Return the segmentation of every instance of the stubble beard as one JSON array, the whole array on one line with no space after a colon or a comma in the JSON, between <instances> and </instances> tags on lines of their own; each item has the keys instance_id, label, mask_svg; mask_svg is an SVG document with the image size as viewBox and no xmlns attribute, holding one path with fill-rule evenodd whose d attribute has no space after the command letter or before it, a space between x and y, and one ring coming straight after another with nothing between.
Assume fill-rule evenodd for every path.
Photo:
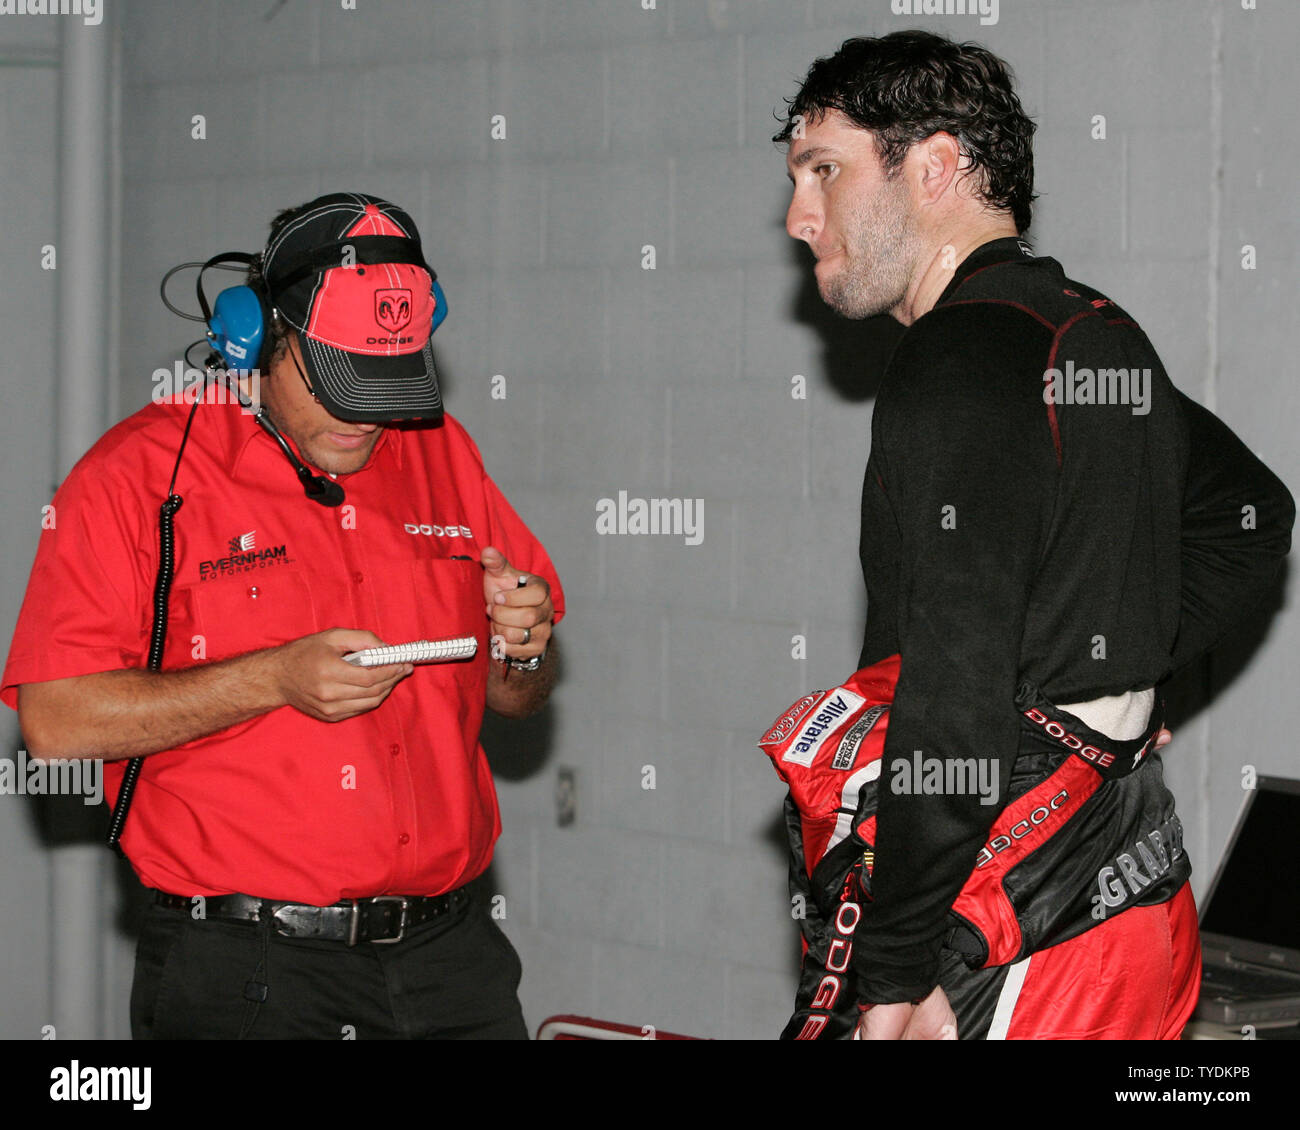
<instances>
[{"instance_id":1,"label":"stubble beard","mask_svg":"<svg viewBox=\"0 0 1300 1130\"><path fill-rule=\"evenodd\" d=\"M904 301L913 273L917 243L914 219L909 210L904 184L899 181L888 181L874 197L846 218L844 262L840 271L825 282L821 289L822 298L836 312L849 319L862 319L890 312Z\"/></svg>"}]
</instances>

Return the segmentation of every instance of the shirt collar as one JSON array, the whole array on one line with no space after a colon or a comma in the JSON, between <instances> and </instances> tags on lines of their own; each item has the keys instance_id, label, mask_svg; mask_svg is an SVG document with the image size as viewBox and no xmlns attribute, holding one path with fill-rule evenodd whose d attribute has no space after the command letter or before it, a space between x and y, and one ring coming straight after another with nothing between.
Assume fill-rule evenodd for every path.
<instances>
[{"instance_id":1,"label":"shirt collar","mask_svg":"<svg viewBox=\"0 0 1300 1130\"><path fill-rule=\"evenodd\" d=\"M256 421L253 415L243 410L237 405L226 405L221 415L221 441L225 464L231 476L235 475L250 446L255 443L264 444L275 450L278 458L284 458L275 442ZM391 456L398 470L403 469L401 429L385 425L367 463L357 474L375 466L380 459ZM297 446L286 436L286 440L298 455ZM211 410L221 411L221 406L206 406Z\"/></svg>"},{"instance_id":2,"label":"shirt collar","mask_svg":"<svg viewBox=\"0 0 1300 1130\"><path fill-rule=\"evenodd\" d=\"M974 249L957 267L953 277L933 306L938 307L953 299L954 293L964 281L980 270L998 263L1034 258L1033 253L1025 241L1018 237L1003 237L985 243Z\"/></svg>"}]
</instances>

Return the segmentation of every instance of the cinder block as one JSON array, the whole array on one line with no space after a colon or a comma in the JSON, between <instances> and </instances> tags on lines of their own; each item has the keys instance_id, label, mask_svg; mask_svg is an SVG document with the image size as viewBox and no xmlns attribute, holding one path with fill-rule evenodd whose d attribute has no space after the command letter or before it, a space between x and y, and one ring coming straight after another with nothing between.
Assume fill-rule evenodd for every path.
<instances>
[{"instance_id":1,"label":"cinder block","mask_svg":"<svg viewBox=\"0 0 1300 1130\"><path fill-rule=\"evenodd\" d=\"M373 67L362 72L340 71L338 83L343 87L353 74L365 75L358 88L345 92L351 104L340 111L345 120L355 119L364 130L367 159L382 164L423 166L443 162L458 164L486 158L490 137L492 110L486 57L442 59L433 62ZM337 163L340 149L331 131L318 140L317 153L328 152ZM328 122L327 117L309 109L304 112ZM338 93L331 88L331 96L338 99Z\"/></svg>"},{"instance_id":2,"label":"cinder block","mask_svg":"<svg viewBox=\"0 0 1300 1130\"><path fill-rule=\"evenodd\" d=\"M1169 192L1153 188L1159 181L1133 178L1129 172L1132 146L1113 120L1108 120L1106 139L1092 139L1089 117L1084 113L1045 119L1035 140L1035 190L1040 196L1033 203L1033 219L1029 235L1038 253L1062 260L1075 255L1121 257L1133 235L1129 218L1136 194L1153 193L1163 199Z\"/></svg>"},{"instance_id":3,"label":"cinder block","mask_svg":"<svg viewBox=\"0 0 1300 1130\"><path fill-rule=\"evenodd\" d=\"M625 595L630 599L650 600L678 610L726 611L735 600L733 520L734 504L704 495L668 499L674 523L680 513L680 530L641 535L617 534L601 536L607 599L618 601ZM648 500L653 497L629 491L629 498L641 497ZM617 491L607 497L617 505Z\"/></svg>"},{"instance_id":4,"label":"cinder block","mask_svg":"<svg viewBox=\"0 0 1300 1130\"><path fill-rule=\"evenodd\" d=\"M736 521L733 607L740 615L750 615L761 610L771 610L795 620L801 620L828 597L823 580L826 558L834 559L834 550L824 550L827 536L834 542L837 529L854 525L855 512L841 513L838 507L816 507L801 499L749 498L736 503Z\"/></svg>"},{"instance_id":5,"label":"cinder block","mask_svg":"<svg viewBox=\"0 0 1300 1130\"><path fill-rule=\"evenodd\" d=\"M328 191L350 191L358 188L355 172L335 176L310 169L283 174L252 176L243 179L239 193L225 191L221 183L186 183L171 185L164 183L158 186L162 192L176 195L178 208L188 207L185 221L175 231L191 234L201 227L212 231L211 246L216 252L231 247L254 252L263 248L269 235L271 222L279 211L307 202ZM242 281L236 273L216 272L211 277L214 288L219 289ZM327 190L320 187L326 174L330 185Z\"/></svg>"},{"instance_id":6,"label":"cinder block","mask_svg":"<svg viewBox=\"0 0 1300 1130\"><path fill-rule=\"evenodd\" d=\"M756 731L734 731L732 746L727 762L729 813L729 844L751 851L762 851L767 859L769 850L778 854L788 849L783 810L787 787L774 771L771 761L756 745L765 730L761 725ZM789 702L775 707L764 726L769 725L805 690L792 682Z\"/></svg>"},{"instance_id":7,"label":"cinder block","mask_svg":"<svg viewBox=\"0 0 1300 1130\"><path fill-rule=\"evenodd\" d=\"M605 941L595 944L594 972L597 1018L641 1027L645 1039L653 1039L658 1029L701 1038L720 1036L723 996L720 962L695 946L666 949ZM681 941L693 938L689 933Z\"/></svg>"},{"instance_id":8,"label":"cinder block","mask_svg":"<svg viewBox=\"0 0 1300 1130\"><path fill-rule=\"evenodd\" d=\"M607 56L609 69L608 118L609 148L613 154L643 154L648 152L701 153L737 145L739 137L739 41L732 36L695 41L644 44L634 47L610 49Z\"/></svg>"},{"instance_id":9,"label":"cinder block","mask_svg":"<svg viewBox=\"0 0 1300 1130\"><path fill-rule=\"evenodd\" d=\"M655 270L629 269L609 271L606 295L606 335L610 379L660 390L672 384L708 384L739 374L742 315L742 281L738 268L712 269L677 265L669 261L666 244L656 244L657 264Z\"/></svg>"},{"instance_id":10,"label":"cinder block","mask_svg":"<svg viewBox=\"0 0 1300 1130\"><path fill-rule=\"evenodd\" d=\"M845 559L845 577L839 585L826 584L827 599L822 602L823 610L833 611L833 616L823 615L810 621L807 628L808 652L806 665L808 689L826 689L839 685L857 669L864 634L868 601L860 572L853 568L850 576L850 561ZM797 696L792 693L786 706ZM856 565L856 555L851 562Z\"/></svg>"},{"instance_id":11,"label":"cinder block","mask_svg":"<svg viewBox=\"0 0 1300 1130\"><path fill-rule=\"evenodd\" d=\"M788 188L784 172L785 146L773 146L769 139L782 128L787 110L786 99L794 97L816 58L832 55L848 36L875 34L870 28L877 20L860 0L852 0L855 11L848 30L842 28L766 33L747 36L744 42L743 145L772 154L778 163L777 174Z\"/></svg>"},{"instance_id":12,"label":"cinder block","mask_svg":"<svg viewBox=\"0 0 1300 1130\"><path fill-rule=\"evenodd\" d=\"M614 830L583 828L542 830L539 837L539 923L542 928L561 936L628 942L654 946L663 944L664 889L663 880L663 845L659 838Z\"/></svg>"},{"instance_id":13,"label":"cinder block","mask_svg":"<svg viewBox=\"0 0 1300 1130\"><path fill-rule=\"evenodd\" d=\"M666 843L665 869L674 880L665 900L665 922L668 938L690 938L693 952L735 960L780 972L788 964L788 939L782 936L789 920L787 890L787 865L784 853L755 851L751 848L726 848L685 840L671 840Z\"/></svg>"},{"instance_id":14,"label":"cinder block","mask_svg":"<svg viewBox=\"0 0 1300 1130\"><path fill-rule=\"evenodd\" d=\"M507 280L509 267L540 265L543 233L543 168L522 155L499 162L473 162L467 171L465 162L456 158L452 149L433 153L427 188L429 223L421 226L427 251L438 256L430 261L441 272L449 266L472 271L502 271Z\"/></svg>"},{"instance_id":15,"label":"cinder block","mask_svg":"<svg viewBox=\"0 0 1300 1130\"><path fill-rule=\"evenodd\" d=\"M586 501L563 489L530 488L523 479L507 478L504 485L498 480L514 508L546 548L559 575L571 613L591 606L603 598L601 586L601 539L594 535L594 512ZM574 640L574 622L566 619L559 630L563 641ZM565 656L572 647L587 646L586 642L563 643ZM566 665L565 682L572 682ZM581 695L581 688L573 693Z\"/></svg>"},{"instance_id":16,"label":"cinder block","mask_svg":"<svg viewBox=\"0 0 1300 1130\"><path fill-rule=\"evenodd\" d=\"M598 756L595 771L595 806L589 819L597 826L628 829L664 836L678 836L718 843L726 843L728 802L726 766L731 757L729 733L709 727L665 727L658 723L603 717L597 724L596 735Z\"/></svg>"},{"instance_id":17,"label":"cinder block","mask_svg":"<svg viewBox=\"0 0 1300 1130\"><path fill-rule=\"evenodd\" d=\"M793 241L788 241L787 256L779 265L750 266L745 269L743 311L743 373L747 393L790 426L797 411L806 421L810 400L820 394L826 380L828 332L835 333L837 316L821 300L811 270L811 257L805 266L803 253L797 250Z\"/></svg>"},{"instance_id":18,"label":"cinder block","mask_svg":"<svg viewBox=\"0 0 1300 1130\"><path fill-rule=\"evenodd\" d=\"M544 930L512 924L506 931L520 956L523 970L519 994L530 1036L535 1037L540 1026L549 1017L562 1014L593 1015L597 1010L594 972L596 943L569 932L557 934Z\"/></svg>"},{"instance_id":19,"label":"cinder block","mask_svg":"<svg viewBox=\"0 0 1300 1130\"><path fill-rule=\"evenodd\" d=\"M133 97L130 116L123 112L123 168L142 178L163 180L199 177L228 177L232 169L247 168L255 172L263 167L266 139L276 136L276 127L287 129L284 119L266 107L257 81L220 88L191 83L142 88L139 100ZM310 120L287 106L299 135L311 132ZM203 115L205 137L201 139L192 136L195 116ZM339 131L346 137L346 125Z\"/></svg>"},{"instance_id":20,"label":"cinder block","mask_svg":"<svg viewBox=\"0 0 1300 1130\"><path fill-rule=\"evenodd\" d=\"M494 35L491 3L431 4L426 0L368 0L346 10L340 5L325 5L318 8L319 62L326 66L421 61L434 57L465 57L482 54L492 49Z\"/></svg>"},{"instance_id":21,"label":"cinder block","mask_svg":"<svg viewBox=\"0 0 1300 1130\"><path fill-rule=\"evenodd\" d=\"M1177 129L1163 127L1132 132L1129 147L1129 213L1131 217L1130 248L1134 256L1186 261L1202 259L1206 253L1211 214L1210 201L1211 171L1215 158L1211 141L1204 127Z\"/></svg>"},{"instance_id":22,"label":"cinder block","mask_svg":"<svg viewBox=\"0 0 1300 1130\"><path fill-rule=\"evenodd\" d=\"M487 356L493 290L499 283L491 268L458 266L455 262L444 263L438 253L439 223L436 218L431 224L420 225L426 254L438 275L448 305L448 316L432 338L435 362L444 399L449 410L459 417L463 414L467 420L475 420L491 400L493 371ZM505 387L506 397L528 383L529 375L511 373Z\"/></svg>"},{"instance_id":23,"label":"cinder block","mask_svg":"<svg viewBox=\"0 0 1300 1130\"><path fill-rule=\"evenodd\" d=\"M621 488L636 494L645 488L662 495L665 484L665 453L668 397L665 389L651 378L625 368L618 371L610 379L538 382L534 393L542 403L540 431L544 482L571 490L587 518L588 531L594 535L597 499L616 496ZM574 442L574 436L582 436L582 444Z\"/></svg>"},{"instance_id":24,"label":"cinder block","mask_svg":"<svg viewBox=\"0 0 1300 1130\"><path fill-rule=\"evenodd\" d=\"M197 10L178 13L175 3L166 5L156 18L190 28L189 47L205 59L214 47L221 51L217 77L223 82L232 75L254 75L292 70L305 70L318 64L319 17L322 11L341 10L341 5L302 5L291 3L269 9L264 0L225 0L219 5L200 5L195 8L208 8L207 14ZM200 38L201 30L209 33Z\"/></svg>"},{"instance_id":25,"label":"cinder block","mask_svg":"<svg viewBox=\"0 0 1300 1130\"><path fill-rule=\"evenodd\" d=\"M491 88L487 104L479 112L484 120L483 135L489 137L488 119L497 114L505 116L506 137L489 141L494 160L514 154L539 155L597 155L606 149L605 75L600 54L593 50L503 55L491 57Z\"/></svg>"},{"instance_id":26,"label":"cinder block","mask_svg":"<svg viewBox=\"0 0 1300 1130\"><path fill-rule=\"evenodd\" d=\"M193 73L192 68L206 58L210 44L215 41L216 5L189 6L179 19L175 0L139 0L128 5L115 5L112 17L120 23L123 58L122 76L127 85L156 82ZM1 20L5 34L54 46L59 42L61 21L45 19ZM164 70L177 68L169 77Z\"/></svg>"},{"instance_id":27,"label":"cinder block","mask_svg":"<svg viewBox=\"0 0 1300 1130\"><path fill-rule=\"evenodd\" d=\"M539 867L537 848L538 836L535 824L530 818L517 818L508 823L503 819L503 830L495 848L493 860L487 873L488 878L484 885L483 894L498 925L509 934L515 928L535 928L537 924L537 903L535 885Z\"/></svg>"},{"instance_id":28,"label":"cinder block","mask_svg":"<svg viewBox=\"0 0 1300 1130\"><path fill-rule=\"evenodd\" d=\"M809 26L809 0L710 0L704 4L687 1L672 4L674 37L685 39L695 39L714 35L729 36L779 33L796 34Z\"/></svg>"},{"instance_id":29,"label":"cinder block","mask_svg":"<svg viewBox=\"0 0 1300 1130\"><path fill-rule=\"evenodd\" d=\"M612 597L597 604L575 605L565 626L566 638L574 641L565 651L566 680L602 713L612 713L619 718L661 721L666 720L667 668L676 658L668 651L668 625L664 616L652 616L645 605L626 603ZM710 660L716 660L716 651L709 650ZM682 678L674 671L673 680Z\"/></svg>"},{"instance_id":30,"label":"cinder block","mask_svg":"<svg viewBox=\"0 0 1300 1130\"><path fill-rule=\"evenodd\" d=\"M653 245L666 260L671 231L670 183L668 162L660 157L637 160L563 161L550 165L546 177L545 262L567 266L604 265L624 272L641 264L644 246Z\"/></svg>"},{"instance_id":31,"label":"cinder block","mask_svg":"<svg viewBox=\"0 0 1300 1130\"><path fill-rule=\"evenodd\" d=\"M783 610L754 608L747 617L743 608L734 616L687 613L669 616L670 639L668 696L671 719L695 719L699 724L753 732L756 739L779 713L796 697L791 684L803 681L797 674L797 661L791 658L793 636L804 633L798 621L777 619Z\"/></svg>"},{"instance_id":32,"label":"cinder block","mask_svg":"<svg viewBox=\"0 0 1300 1130\"><path fill-rule=\"evenodd\" d=\"M670 494L725 498L769 497L791 499L805 497L808 456L806 431L801 419L805 411L803 403L789 400L787 388L779 385L754 397L736 396L733 384L723 389L715 381L712 387L677 388L673 389L670 461ZM722 419L727 420L727 427L718 427Z\"/></svg>"},{"instance_id":33,"label":"cinder block","mask_svg":"<svg viewBox=\"0 0 1300 1130\"><path fill-rule=\"evenodd\" d=\"M750 263L786 263L790 238L783 227L790 198L790 185L785 176L784 155L773 147L728 151L726 160L720 160L718 152L707 146L683 146L685 152L676 162L675 190L675 262L715 267L725 264Z\"/></svg>"},{"instance_id":34,"label":"cinder block","mask_svg":"<svg viewBox=\"0 0 1300 1130\"><path fill-rule=\"evenodd\" d=\"M235 146L252 132L259 133L267 171L318 168L323 163L343 168L360 166L373 146L383 161L389 154L381 147L386 128L377 104L385 100L360 71L342 71L329 75L317 73L271 74L262 79L259 100L237 122L239 133L233 133L225 154L227 169L239 153ZM418 111L412 106L412 116L418 119ZM215 137L210 123L209 135Z\"/></svg>"},{"instance_id":35,"label":"cinder block","mask_svg":"<svg viewBox=\"0 0 1300 1130\"><path fill-rule=\"evenodd\" d=\"M675 0L659 0L653 9L644 8L639 2L612 4L605 0L535 0L527 6L542 10L544 44L548 47L603 47L608 45L667 39L671 33L680 4ZM685 0L689 6L694 0Z\"/></svg>"},{"instance_id":36,"label":"cinder block","mask_svg":"<svg viewBox=\"0 0 1300 1130\"><path fill-rule=\"evenodd\" d=\"M723 1030L723 1039L770 1040L778 1038L793 1010L797 984L799 943L797 929L791 932L794 959L790 971L784 973L729 961L726 966L726 1000Z\"/></svg>"},{"instance_id":37,"label":"cinder block","mask_svg":"<svg viewBox=\"0 0 1300 1130\"><path fill-rule=\"evenodd\" d=\"M1189 0L1175 4L1053 5L1046 17L1049 51L1050 81L1046 84L1044 110L1050 120L1079 119L1086 123L1094 114L1106 114L1110 134L1177 129L1206 134L1210 115L1210 70L1212 54L1211 0ZM1139 183L1186 185L1179 173L1167 165L1161 166L1158 178Z\"/></svg>"},{"instance_id":38,"label":"cinder block","mask_svg":"<svg viewBox=\"0 0 1300 1130\"><path fill-rule=\"evenodd\" d=\"M874 401L850 401L825 382L810 383L808 404L811 454L810 483L812 497L819 502L832 500L843 505L842 522L831 524L826 534L833 537L834 531L853 526L852 515L858 512L861 499L864 473L871 442L871 423Z\"/></svg>"},{"instance_id":39,"label":"cinder block","mask_svg":"<svg viewBox=\"0 0 1300 1130\"><path fill-rule=\"evenodd\" d=\"M588 379L604 371L603 364L605 345L602 336L604 277L602 271L557 268L544 271L522 270L510 272L510 284L495 286L491 298L487 360L491 373L528 373L531 379Z\"/></svg>"}]
</instances>

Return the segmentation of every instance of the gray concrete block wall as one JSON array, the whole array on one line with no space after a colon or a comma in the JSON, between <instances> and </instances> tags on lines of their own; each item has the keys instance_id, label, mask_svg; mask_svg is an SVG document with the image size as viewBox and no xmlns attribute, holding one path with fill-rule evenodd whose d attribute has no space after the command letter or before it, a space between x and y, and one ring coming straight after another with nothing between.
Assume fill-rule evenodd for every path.
<instances>
[{"instance_id":1,"label":"gray concrete block wall","mask_svg":"<svg viewBox=\"0 0 1300 1130\"><path fill-rule=\"evenodd\" d=\"M1011 61L1038 129L1039 248L1128 307L1147 329L1179 386L1216 406L1293 487L1300 482L1286 334L1295 287L1294 157L1283 144L1295 9L1200 0L1001 0L999 20L891 16L889 0L662 0L649 12L636 0L361 0L356 9L292 0L268 15L269 0L132 0L122 11L124 187L120 399L125 411L147 402L151 370L173 358L191 330L158 306L156 281L173 262L261 244L273 211L325 191L348 187L392 196L415 214L452 309L434 343L450 406L479 442L490 471L555 556L572 610L560 633L567 671L545 728L491 729L505 828L493 874L510 907L505 926L524 958L523 998L530 1026L554 1012L580 1012L712 1037L771 1037L788 1011L799 947L785 896L779 782L752 743L774 716L805 689L834 684L855 667L865 605L856 563L857 501L869 440L872 378L881 354L809 303L809 262L782 229L788 189L772 116L814 59L850 36L920 26L982 41ZM1181 730L1169 760L1202 890L1238 805L1241 762L1296 774L1286 719L1265 721L1261 705L1281 700L1300 628L1288 607L1245 670ZM596 502L618 494L704 498L704 540L595 535ZM556 828L553 791L558 766L577 769L577 822ZM1240 271L1238 248L1258 244L1260 268ZM207 115L207 141L189 138L194 113ZM1093 114L1107 115L1107 140L1089 138ZM491 139L492 115L505 114L507 138ZM807 377L807 400L791 398L793 375ZM507 377L507 399L491 398L493 375ZM656 270L642 270L643 245L654 245ZM791 658L794 635L806 637L806 659ZM640 787L645 765L655 767L655 789Z\"/></svg>"}]
</instances>

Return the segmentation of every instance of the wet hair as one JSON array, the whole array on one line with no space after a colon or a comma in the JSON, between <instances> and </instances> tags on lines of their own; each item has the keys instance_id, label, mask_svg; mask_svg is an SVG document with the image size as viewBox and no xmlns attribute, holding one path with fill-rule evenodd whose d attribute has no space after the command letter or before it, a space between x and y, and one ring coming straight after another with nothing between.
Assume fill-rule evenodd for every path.
<instances>
[{"instance_id":1,"label":"wet hair","mask_svg":"<svg viewBox=\"0 0 1300 1130\"><path fill-rule=\"evenodd\" d=\"M958 42L921 30L905 30L879 38L858 37L846 40L835 54L815 60L795 98L788 99L784 127L771 140L789 143L799 122L815 122L834 109L864 130L871 131L887 177L895 173L912 145L942 130L957 139L980 197L991 207L1009 212L1019 232L1026 232L1032 220L1033 182L1032 138L1036 127L1024 111L1013 87L1013 75L1007 64L979 44Z\"/></svg>"}]
</instances>

